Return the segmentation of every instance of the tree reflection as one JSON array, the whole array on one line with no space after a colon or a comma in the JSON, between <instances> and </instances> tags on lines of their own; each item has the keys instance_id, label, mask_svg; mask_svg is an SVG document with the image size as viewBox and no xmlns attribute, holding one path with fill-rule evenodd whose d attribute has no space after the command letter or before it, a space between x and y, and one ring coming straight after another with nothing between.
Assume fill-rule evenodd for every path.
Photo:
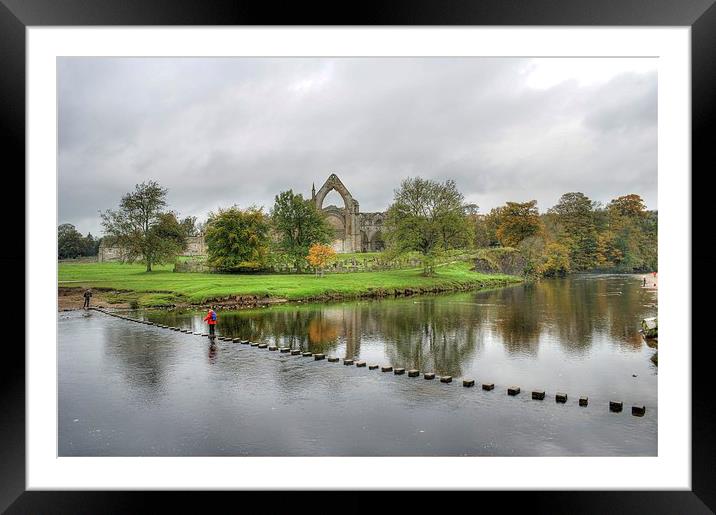
<instances>
[{"instance_id":1,"label":"tree reflection","mask_svg":"<svg viewBox=\"0 0 716 515\"><path fill-rule=\"evenodd\" d=\"M367 338L384 343L384 352L394 366L434 371L438 374L460 376L465 364L475 359L485 345L501 345L508 357L537 356L540 346L554 341L564 353L579 356L589 353L594 341L606 341L624 351L639 351L644 344L638 331L641 318L653 315L652 293L643 289L637 276L610 276L578 275L562 279L553 279L490 291L450 295L349 303L288 305L232 312L220 312L219 334L319 352L328 353L345 344L345 357L359 357L362 343ZM173 325L193 326L202 314L167 314L159 321Z\"/></svg>"}]
</instances>

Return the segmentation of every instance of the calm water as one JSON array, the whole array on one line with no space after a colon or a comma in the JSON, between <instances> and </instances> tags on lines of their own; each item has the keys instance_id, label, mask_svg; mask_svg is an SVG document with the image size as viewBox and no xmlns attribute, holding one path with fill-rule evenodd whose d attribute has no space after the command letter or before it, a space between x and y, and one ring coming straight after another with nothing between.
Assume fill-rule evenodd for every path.
<instances>
[{"instance_id":1,"label":"calm water","mask_svg":"<svg viewBox=\"0 0 716 515\"><path fill-rule=\"evenodd\" d=\"M647 346L638 332L640 319L656 315L656 291L642 288L640 276L599 276L589 275L483 292L392 300L282 306L235 312L220 312L217 334L385 364L454 376L452 385L321 361L216 340L212 346L208 339L126 321L95 312L59 314L59 455L244 455L267 456L308 455L368 456L427 455L488 455L511 456L552 455L657 455L657 369L650 360L656 350ZM206 333L202 312L147 312L132 316ZM624 401L624 412L609 413L609 400ZM631 405L646 405L645 417L631 416ZM545 401L531 400L531 389L546 390ZM570 398L565 405L554 402L555 392L566 392ZM507 386L519 385L523 392L514 398L506 395ZM461 378L475 378L478 387L462 388ZM495 391L481 391L479 383L495 382ZM576 405L580 395L589 396L588 408Z\"/></svg>"}]
</instances>

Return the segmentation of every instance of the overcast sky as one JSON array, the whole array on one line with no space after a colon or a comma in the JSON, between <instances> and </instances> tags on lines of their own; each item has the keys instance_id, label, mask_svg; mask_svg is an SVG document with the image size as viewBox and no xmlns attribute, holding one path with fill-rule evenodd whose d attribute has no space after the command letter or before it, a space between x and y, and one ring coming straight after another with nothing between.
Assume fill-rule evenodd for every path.
<instances>
[{"instance_id":1,"label":"overcast sky","mask_svg":"<svg viewBox=\"0 0 716 515\"><path fill-rule=\"evenodd\" d=\"M122 195L144 180L153 179L169 189L168 205L182 216L195 215L201 220L218 207L260 205L270 208L277 193L290 188L309 197L312 182L318 189L331 172L337 173L364 211L385 211L402 178L412 176L455 181L469 202L475 202L483 213L507 201L537 200L541 213L556 203L563 192L580 191L603 204L620 194L639 193L650 209L657 209L657 80L656 59L386 58L62 58L58 62L59 139L59 223L72 223L83 233L102 234L98 211L117 207ZM334 192L325 203L338 203Z\"/></svg>"}]
</instances>

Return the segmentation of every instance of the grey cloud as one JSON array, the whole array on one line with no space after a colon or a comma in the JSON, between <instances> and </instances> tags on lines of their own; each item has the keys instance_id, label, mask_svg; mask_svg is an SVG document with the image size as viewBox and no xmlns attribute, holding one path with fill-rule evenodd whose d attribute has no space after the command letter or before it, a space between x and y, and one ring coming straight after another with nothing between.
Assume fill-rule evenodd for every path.
<instances>
[{"instance_id":1,"label":"grey cloud","mask_svg":"<svg viewBox=\"0 0 716 515\"><path fill-rule=\"evenodd\" d=\"M73 223L82 231L100 232L98 210L116 207L121 195L150 177L170 189L169 204L182 215L203 216L221 206L259 204L269 208L277 192L290 188L308 195L313 181L317 188L332 171L339 174L365 211L385 210L402 178L416 175L440 179L454 178L469 200L478 204L483 212L506 201L537 199L542 211L553 205L564 191L580 191L603 203L617 195L638 192L651 208L656 208L656 73L623 73L604 83L582 86L573 79L543 90L527 86L527 77L534 60L507 58L383 58L379 59L257 58L206 59L64 58L58 64L59 132L59 221Z\"/></svg>"}]
</instances>

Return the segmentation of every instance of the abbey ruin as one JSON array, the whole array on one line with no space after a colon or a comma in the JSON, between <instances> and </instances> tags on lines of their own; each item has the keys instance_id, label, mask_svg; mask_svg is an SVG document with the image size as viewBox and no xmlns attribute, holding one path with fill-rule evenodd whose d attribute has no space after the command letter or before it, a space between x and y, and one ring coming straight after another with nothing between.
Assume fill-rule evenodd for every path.
<instances>
[{"instance_id":1,"label":"abbey ruin","mask_svg":"<svg viewBox=\"0 0 716 515\"><path fill-rule=\"evenodd\" d=\"M319 210L325 214L334 231L334 239L331 245L337 253L346 253L379 251L384 249L384 243L382 234L385 212L372 212L360 213L358 201L354 199L350 192L334 172L332 173L318 191L312 186L311 199ZM199 256L206 255L206 246L203 235L187 238L187 246L183 254L189 256ZM98 258L99 262L120 260L122 251L120 247L106 246L103 240L99 249ZM344 203L343 207L333 205L323 206L325 198L332 191L336 191L341 197Z\"/></svg>"},{"instance_id":2,"label":"abbey ruin","mask_svg":"<svg viewBox=\"0 0 716 515\"><path fill-rule=\"evenodd\" d=\"M323 211L334 230L334 240L331 244L337 253L366 252L383 250L384 246L382 231L385 213L381 212L374 212L360 213L358 201L354 199L349 191L334 172L332 173L318 191L313 187L311 197L317 208ZM323 208L323 203L327 194L334 190L343 198L344 208L332 205Z\"/></svg>"}]
</instances>

